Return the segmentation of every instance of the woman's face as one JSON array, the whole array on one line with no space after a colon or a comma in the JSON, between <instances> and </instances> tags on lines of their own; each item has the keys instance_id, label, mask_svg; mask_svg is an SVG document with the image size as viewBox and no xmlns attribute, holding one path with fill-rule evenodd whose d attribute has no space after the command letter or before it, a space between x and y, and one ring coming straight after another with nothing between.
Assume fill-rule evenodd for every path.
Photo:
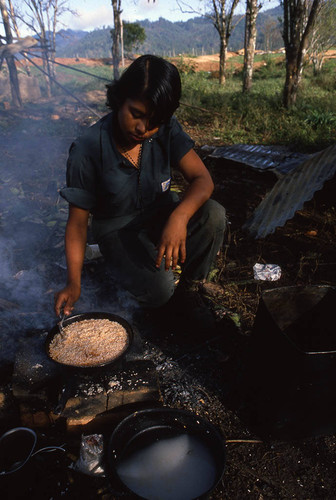
<instances>
[{"instance_id":1,"label":"woman's face","mask_svg":"<svg viewBox=\"0 0 336 500\"><path fill-rule=\"evenodd\" d=\"M123 138L128 145L135 145L151 137L157 132L159 127L149 128L150 118L150 114L149 109L145 102L138 100L128 98L119 109L117 114L119 129Z\"/></svg>"}]
</instances>

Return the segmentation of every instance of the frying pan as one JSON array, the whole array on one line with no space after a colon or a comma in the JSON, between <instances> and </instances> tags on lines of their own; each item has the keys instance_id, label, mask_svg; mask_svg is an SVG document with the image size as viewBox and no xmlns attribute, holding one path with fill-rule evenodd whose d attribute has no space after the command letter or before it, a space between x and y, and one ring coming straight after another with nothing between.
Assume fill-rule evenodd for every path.
<instances>
[{"instance_id":1,"label":"frying pan","mask_svg":"<svg viewBox=\"0 0 336 500\"><path fill-rule=\"evenodd\" d=\"M93 365L72 365L60 362L54 359L50 355L50 345L55 336L60 333L59 328L57 323L49 332L45 341L45 347L48 358L59 365L70 369L90 371L94 370L98 368L107 367L118 364L125 356L132 344L134 336L133 330L130 324L123 318L115 314L104 312L88 312L66 318L63 323L63 328L73 323L80 321L92 319L106 319L117 322L125 328L128 336L128 346L123 350L119 356L111 360L101 363L96 363Z\"/></svg>"},{"instance_id":2,"label":"frying pan","mask_svg":"<svg viewBox=\"0 0 336 500\"><path fill-rule=\"evenodd\" d=\"M225 444L224 439L215 426L191 412L179 409L163 407L137 411L122 420L117 426L110 437L106 452L106 464L112 487L133 499L146 499L159 498L175 500L180 497L185 500L206 499L218 484L224 472L226 456ZM182 460L188 460L193 453L194 457L190 462L192 470L187 471ZM149 457L146 465L147 456L143 451L151 448L155 457L152 461ZM191 483L182 494L179 486L189 479ZM197 465L197 454L204 453ZM125 464L128 469L125 474ZM155 488L160 490L153 493ZM212 470L205 470L211 466ZM146 477L146 468L149 473Z\"/></svg>"}]
</instances>

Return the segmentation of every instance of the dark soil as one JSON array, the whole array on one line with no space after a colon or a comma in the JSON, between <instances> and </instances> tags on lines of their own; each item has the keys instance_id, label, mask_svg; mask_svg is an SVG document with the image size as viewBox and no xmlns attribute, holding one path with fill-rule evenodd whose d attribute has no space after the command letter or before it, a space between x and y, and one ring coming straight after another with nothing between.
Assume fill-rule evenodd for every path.
<instances>
[{"instance_id":1,"label":"dark soil","mask_svg":"<svg viewBox=\"0 0 336 500\"><path fill-rule=\"evenodd\" d=\"M193 411L216 425L226 441L227 459L223 479L212 494L211 499L335 499L336 428L335 399L332 388L336 372L332 338L329 351L323 354L299 353L263 307L266 290L279 294L281 305L289 294L287 287L297 287L298 293L305 287L334 287L336 283L335 245L336 241L334 181L330 182L289 221L262 240L254 240L242 231L242 225L277 180L272 173L260 173L243 165L204 158L215 182L214 198L226 207L229 223L227 235L211 281L201 289L204 299L217 317L217 330L196 339L183 322L170 321L160 313L134 312L133 319L143 336L146 357L155 362L165 405ZM54 324L53 293L65 283L65 268L63 238L68 209L57 193L64 183L67 152L73 138L96 118L57 101L27 106L19 113L10 110L2 113L0 196L1 227L0 240L2 288L0 298L0 312L2 320L1 347L2 390L10 393L10 372L17 342L25 330L36 328L48 328ZM38 438L47 445L66 443L69 451L64 458L52 458L36 464L28 484L6 498L116 498L105 480L77 474L67 467L78 457L78 447L69 436L42 433ZM78 304L78 311L89 311L99 306L104 310L111 302L102 280L103 262L86 262L83 274L83 294ZM257 262L279 264L282 273L279 281L255 281L252 267ZM322 324L332 321L332 306L323 310ZM2 406L3 427L8 427L8 415ZM175 184L183 190L183 182L176 173ZM13 418L12 426L20 424Z\"/></svg>"}]
</instances>

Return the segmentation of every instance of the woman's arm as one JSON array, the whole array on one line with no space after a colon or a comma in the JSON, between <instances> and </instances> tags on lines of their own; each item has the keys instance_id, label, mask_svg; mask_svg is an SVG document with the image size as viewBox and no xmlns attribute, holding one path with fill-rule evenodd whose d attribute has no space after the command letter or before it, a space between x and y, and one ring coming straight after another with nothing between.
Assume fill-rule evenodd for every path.
<instances>
[{"instance_id":1,"label":"woman's arm","mask_svg":"<svg viewBox=\"0 0 336 500\"><path fill-rule=\"evenodd\" d=\"M190 150L180 161L178 166L180 170L189 184L181 202L170 216L163 230L158 247L158 253L155 266L159 267L164 256L165 256L165 267L167 271L170 267L175 270L178 260L182 263L186 260L186 247L187 225L190 219L196 212L210 197L213 191L214 185L210 173L200 158L194 150Z\"/></svg>"},{"instance_id":2,"label":"woman's arm","mask_svg":"<svg viewBox=\"0 0 336 500\"><path fill-rule=\"evenodd\" d=\"M87 239L87 231L89 211L77 207L69 204L69 215L66 228L65 237L65 247L67 266L67 286L55 294L55 313L59 315L63 306L65 315L69 315L73 309L73 305L79 298L81 290L81 275L83 264Z\"/></svg>"}]
</instances>

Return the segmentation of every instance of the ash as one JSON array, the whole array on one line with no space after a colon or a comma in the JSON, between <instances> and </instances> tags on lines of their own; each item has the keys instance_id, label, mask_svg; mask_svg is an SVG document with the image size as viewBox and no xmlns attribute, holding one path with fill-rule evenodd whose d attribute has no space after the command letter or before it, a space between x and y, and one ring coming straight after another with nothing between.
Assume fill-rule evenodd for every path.
<instances>
[{"instance_id":1,"label":"ash","mask_svg":"<svg viewBox=\"0 0 336 500\"><path fill-rule=\"evenodd\" d=\"M174 359L171 355L165 353L157 346L147 341L145 344L144 354L144 358L152 361L155 365L164 405L170 407L174 407L186 409L200 413L198 414L206 413L209 419L209 404L214 405L217 413L220 407L222 412L226 411L223 406L215 395L210 393L203 387L202 374L190 361L188 367L180 366L178 359Z\"/></svg>"},{"instance_id":2,"label":"ash","mask_svg":"<svg viewBox=\"0 0 336 500\"><path fill-rule=\"evenodd\" d=\"M100 394L104 392L104 388L102 384L92 382L89 382L85 383L81 383L78 388L78 391L76 391L75 396L76 398L80 395L88 396L92 396L96 394Z\"/></svg>"}]
</instances>

